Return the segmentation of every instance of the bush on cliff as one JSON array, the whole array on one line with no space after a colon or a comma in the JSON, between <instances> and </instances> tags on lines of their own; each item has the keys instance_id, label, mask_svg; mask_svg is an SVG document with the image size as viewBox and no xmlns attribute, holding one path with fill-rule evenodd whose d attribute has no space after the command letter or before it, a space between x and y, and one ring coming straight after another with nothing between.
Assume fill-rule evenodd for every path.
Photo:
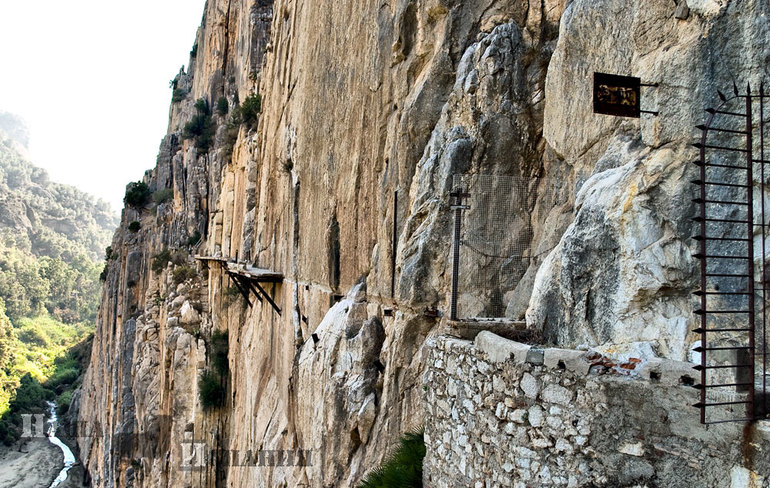
<instances>
[{"instance_id":1,"label":"bush on cliff","mask_svg":"<svg viewBox=\"0 0 770 488\"><path fill-rule=\"evenodd\" d=\"M223 405L224 403L226 392L223 382L219 375L211 371L204 371L199 380L199 396L201 404L205 409L215 408Z\"/></svg>"},{"instance_id":2,"label":"bush on cliff","mask_svg":"<svg viewBox=\"0 0 770 488\"><path fill-rule=\"evenodd\" d=\"M239 112L241 123L246 126L248 130L253 130L257 124L258 116L261 112L261 96L258 94L250 94L243 102L240 106Z\"/></svg>"},{"instance_id":3,"label":"bush on cliff","mask_svg":"<svg viewBox=\"0 0 770 488\"><path fill-rule=\"evenodd\" d=\"M188 265L184 265L173 270L172 276L174 284L178 285L184 282L197 276L197 271L193 267Z\"/></svg>"},{"instance_id":4,"label":"bush on cliff","mask_svg":"<svg viewBox=\"0 0 770 488\"><path fill-rule=\"evenodd\" d=\"M124 203L125 205L137 208L142 207L149 202L151 192L147 184L141 181L136 182L133 182L128 185L124 198Z\"/></svg>"},{"instance_id":5,"label":"bush on cliff","mask_svg":"<svg viewBox=\"0 0 770 488\"><path fill-rule=\"evenodd\" d=\"M210 361L210 366L201 376L199 382L199 398L203 407L207 409L219 407L225 404L226 388L227 380L229 376L229 361L228 356L229 346L228 331L214 331L209 341L208 346Z\"/></svg>"},{"instance_id":6,"label":"bush on cliff","mask_svg":"<svg viewBox=\"0 0 770 488\"><path fill-rule=\"evenodd\" d=\"M188 93L188 91L184 89L180 88L174 88L172 94L172 103L178 103L182 101L187 97Z\"/></svg>"},{"instance_id":7,"label":"bush on cliff","mask_svg":"<svg viewBox=\"0 0 770 488\"><path fill-rule=\"evenodd\" d=\"M172 256L170 250L164 248L164 250L152 257L151 267L152 271L157 274L161 273L166 267L171 260Z\"/></svg>"},{"instance_id":8,"label":"bush on cliff","mask_svg":"<svg viewBox=\"0 0 770 488\"><path fill-rule=\"evenodd\" d=\"M216 127L212 118L209 102L202 98L195 103L196 115L184 126L183 139L193 139L195 142L195 147L201 152L208 152L213 144L216 130Z\"/></svg>"},{"instance_id":9,"label":"bush on cliff","mask_svg":"<svg viewBox=\"0 0 770 488\"><path fill-rule=\"evenodd\" d=\"M424 441L424 431L407 433L400 439L398 448L386 461L383 465L368 474L358 488L422 488L422 465L426 452Z\"/></svg>"},{"instance_id":10,"label":"bush on cliff","mask_svg":"<svg viewBox=\"0 0 770 488\"><path fill-rule=\"evenodd\" d=\"M217 104L217 113L221 116L223 116L227 114L229 110L229 106L228 101L226 97L223 96L218 99Z\"/></svg>"},{"instance_id":11,"label":"bush on cliff","mask_svg":"<svg viewBox=\"0 0 770 488\"><path fill-rule=\"evenodd\" d=\"M174 190L171 188L163 188L153 193L152 197L155 204L158 205L165 203L173 199L174 195Z\"/></svg>"}]
</instances>

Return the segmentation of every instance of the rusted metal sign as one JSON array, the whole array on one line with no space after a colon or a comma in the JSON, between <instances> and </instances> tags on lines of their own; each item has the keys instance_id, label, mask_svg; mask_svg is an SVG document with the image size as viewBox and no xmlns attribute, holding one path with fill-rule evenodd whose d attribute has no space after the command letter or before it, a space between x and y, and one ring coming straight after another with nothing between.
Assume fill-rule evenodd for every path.
<instances>
[{"instance_id":1,"label":"rusted metal sign","mask_svg":"<svg viewBox=\"0 0 770 488\"><path fill-rule=\"evenodd\" d=\"M640 108L640 92L642 84L640 78L595 72L594 74L593 105L594 113L625 117L639 118L642 112Z\"/></svg>"}]
</instances>

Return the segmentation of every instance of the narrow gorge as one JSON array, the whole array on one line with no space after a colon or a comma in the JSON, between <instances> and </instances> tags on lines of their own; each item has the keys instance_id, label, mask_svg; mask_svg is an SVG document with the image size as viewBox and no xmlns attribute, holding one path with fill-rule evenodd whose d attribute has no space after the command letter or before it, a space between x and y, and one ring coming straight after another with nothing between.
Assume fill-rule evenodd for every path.
<instances>
[{"instance_id":1,"label":"narrow gorge","mask_svg":"<svg viewBox=\"0 0 770 488\"><path fill-rule=\"evenodd\" d=\"M153 169L128 187L120 225L111 245L89 369L71 408L78 408L80 458L94 487L354 487L386 458L405 432L425 431L424 485L429 487L556 486L768 486L770 435L765 420L702 426L696 408L700 358L696 292L701 280L694 226L699 129L722 95L768 79L768 3L758 0L566 0L514 1L396 0L392 2L295 0L208 0L187 68L174 77L168 129ZM636 76L643 81L641 118L623 118L593 113L594 72ZM765 234L754 235L756 266L764 267ZM763 177L754 175L755 200L767 200ZM453 264L458 265L453 311Z\"/></svg>"}]
</instances>

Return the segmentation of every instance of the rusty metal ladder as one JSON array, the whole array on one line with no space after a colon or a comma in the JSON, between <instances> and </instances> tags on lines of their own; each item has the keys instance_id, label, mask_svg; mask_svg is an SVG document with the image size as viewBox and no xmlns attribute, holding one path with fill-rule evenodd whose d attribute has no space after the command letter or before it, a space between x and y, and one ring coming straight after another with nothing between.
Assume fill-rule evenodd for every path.
<instances>
[{"instance_id":1,"label":"rusty metal ladder","mask_svg":"<svg viewBox=\"0 0 770 488\"><path fill-rule=\"evenodd\" d=\"M694 293L699 299L699 305L695 312L700 326L693 331L700 336L700 346L694 349L700 356L700 363L696 368L700 373L700 401L693 406L700 408L700 421L705 424L753 420L764 417L767 412L767 324L765 311L768 295L765 281L768 277L765 250L766 229L765 202L765 157L764 101L767 96L762 85L758 95L753 95L749 84L742 95L734 84L731 97L717 91L720 101L716 108L709 108L707 122L697 127L702 131L700 142L694 145L700 150L700 159L694 162L699 167L700 177L692 182L699 187L699 196L693 200L699 207L699 216L694 219L699 225L698 243L699 251L693 256L700 260L700 289ZM759 271L755 266L755 236L758 232L762 262ZM754 189L755 167L760 174L758 204ZM755 205L761 214L755 216ZM720 399L716 393L728 396Z\"/></svg>"}]
</instances>

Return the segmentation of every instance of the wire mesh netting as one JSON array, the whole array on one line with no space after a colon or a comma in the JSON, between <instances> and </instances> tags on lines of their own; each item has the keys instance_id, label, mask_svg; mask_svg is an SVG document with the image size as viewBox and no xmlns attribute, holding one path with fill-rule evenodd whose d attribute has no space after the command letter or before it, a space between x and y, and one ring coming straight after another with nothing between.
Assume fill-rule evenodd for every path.
<instances>
[{"instance_id":1,"label":"wire mesh netting","mask_svg":"<svg viewBox=\"0 0 770 488\"><path fill-rule=\"evenodd\" d=\"M481 174L454 175L453 188L468 195L461 203L467 207L462 210L460 234L457 308L458 318L501 318L510 316L507 312L518 285L531 263L533 233L531 219L539 179L513 176Z\"/></svg>"}]
</instances>

